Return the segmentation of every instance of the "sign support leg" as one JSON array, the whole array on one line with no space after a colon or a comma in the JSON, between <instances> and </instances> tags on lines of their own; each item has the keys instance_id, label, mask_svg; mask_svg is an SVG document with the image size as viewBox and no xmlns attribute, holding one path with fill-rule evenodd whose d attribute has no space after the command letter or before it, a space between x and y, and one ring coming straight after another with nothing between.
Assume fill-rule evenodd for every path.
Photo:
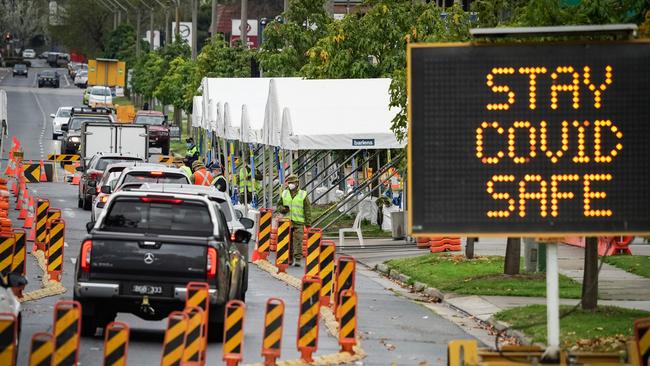
<instances>
[{"instance_id":1,"label":"sign support leg","mask_svg":"<svg viewBox=\"0 0 650 366\"><path fill-rule=\"evenodd\" d=\"M547 243L546 250L546 277L547 299L547 348L543 358L548 359L557 359L559 354L560 340L559 294L558 254L558 247L557 243Z\"/></svg>"}]
</instances>

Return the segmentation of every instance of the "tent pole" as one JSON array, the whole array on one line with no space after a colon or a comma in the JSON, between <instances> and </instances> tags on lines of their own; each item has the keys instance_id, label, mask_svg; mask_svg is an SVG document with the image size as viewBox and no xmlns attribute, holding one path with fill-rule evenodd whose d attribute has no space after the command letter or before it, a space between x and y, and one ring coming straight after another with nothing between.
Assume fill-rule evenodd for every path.
<instances>
[{"instance_id":1,"label":"tent pole","mask_svg":"<svg viewBox=\"0 0 650 366\"><path fill-rule=\"evenodd\" d=\"M357 150L343 162L338 165L343 166L349 162L352 158L358 154L361 150ZM334 164L338 161L338 159L334 159L332 162L324 171L326 171ZM323 181L322 180L319 182L317 182L316 186L320 185ZM318 178L319 177L314 177L314 179L313 180L308 183L310 183L314 180ZM312 193L312 191L311 191L307 193Z\"/></svg>"},{"instance_id":2,"label":"tent pole","mask_svg":"<svg viewBox=\"0 0 650 366\"><path fill-rule=\"evenodd\" d=\"M267 201L267 190L268 186L267 182L268 178L267 171L266 147L265 145L264 145L263 149L262 162L262 170L263 174L262 179L263 192L262 203L263 207L268 208Z\"/></svg>"}]
</instances>

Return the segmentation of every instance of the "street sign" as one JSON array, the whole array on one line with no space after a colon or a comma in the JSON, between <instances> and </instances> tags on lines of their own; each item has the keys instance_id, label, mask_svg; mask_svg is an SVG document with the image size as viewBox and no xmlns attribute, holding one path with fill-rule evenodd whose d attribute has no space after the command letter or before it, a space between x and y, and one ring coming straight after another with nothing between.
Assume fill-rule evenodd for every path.
<instances>
[{"instance_id":1,"label":"street sign","mask_svg":"<svg viewBox=\"0 0 650 366\"><path fill-rule=\"evenodd\" d=\"M650 232L650 43L641 42L590 43L486 44L414 44L409 47L409 207L409 232L414 235L451 234L473 236L486 235L541 236L638 234Z\"/></svg>"}]
</instances>

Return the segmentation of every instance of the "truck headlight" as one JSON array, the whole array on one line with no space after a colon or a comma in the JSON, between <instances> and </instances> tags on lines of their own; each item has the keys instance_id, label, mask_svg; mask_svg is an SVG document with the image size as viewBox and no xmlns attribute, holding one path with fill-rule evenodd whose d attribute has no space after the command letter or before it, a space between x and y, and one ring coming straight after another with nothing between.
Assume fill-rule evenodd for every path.
<instances>
[{"instance_id":1,"label":"truck headlight","mask_svg":"<svg viewBox=\"0 0 650 366\"><path fill-rule=\"evenodd\" d=\"M80 142L80 138L75 136L76 137L70 137L70 141L74 143L76 143Z\"/></svg>"}]
</instances>

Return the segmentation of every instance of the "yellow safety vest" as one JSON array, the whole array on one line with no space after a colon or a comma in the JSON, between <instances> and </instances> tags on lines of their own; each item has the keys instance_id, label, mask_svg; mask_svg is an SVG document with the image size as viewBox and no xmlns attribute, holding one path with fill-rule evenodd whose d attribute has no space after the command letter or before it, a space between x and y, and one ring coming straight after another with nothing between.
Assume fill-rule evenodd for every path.
<instances>
[{"instance_id":1,"label":"yellow safety vest","mask_svg":"<svg viewBox=\"0 0 650 366\"><path fill-rule=\"evenodd\" d=\"M282 194L283 205L289 207L289 213L290 219L294 222L303 224L305 220L304 215L304 201L307 196L307 192L303 190L299 190L295 197L292 197L290 191L287 189L285 189Z\"/></svg>"}]
</instances>

